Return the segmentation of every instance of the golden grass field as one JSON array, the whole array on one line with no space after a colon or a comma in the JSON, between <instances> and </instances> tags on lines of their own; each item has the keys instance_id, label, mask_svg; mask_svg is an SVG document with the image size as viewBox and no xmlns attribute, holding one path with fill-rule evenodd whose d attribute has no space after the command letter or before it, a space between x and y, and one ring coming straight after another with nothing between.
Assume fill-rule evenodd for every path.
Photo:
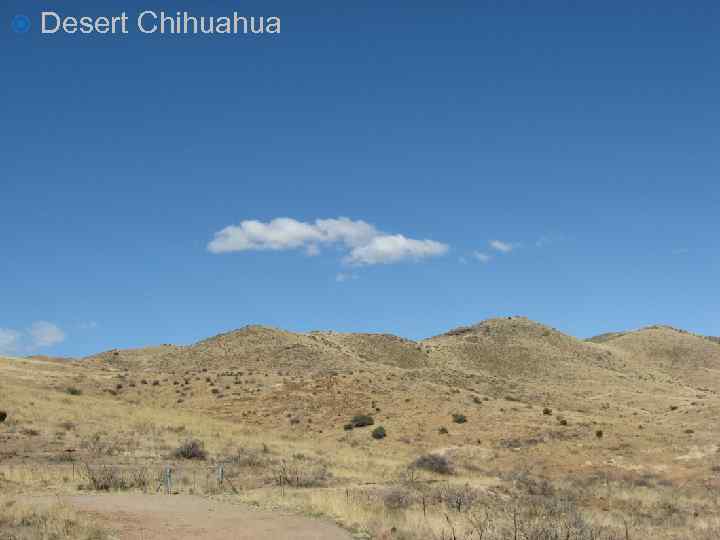
<instances>
[{"instance_id":1,"label":"golden grass field","mask_svg":"<svg viewBox=\"0 0 720 540\"><path fill-rule=\"evenodd\" d=\"M79 360L0 358L0 410L8 415L0 427L0 538L112 538L113 534L67 506L32 506L32 497L106 490L156 493L164 468L173 468L172 490L317 516L336 521L360 538L443 539L720 539L720 343L664 326L579 340L521 317L490 320L417 343L388 335L320 333L299 334L251 326L186 347L168 345L128 351L111 351ZM174 452L190 439L202 443L206 459L183 459ZM355 415L372 416L373 426L348 428ZM370 434L381 425L387 436L377 439ZM225 474L221 485L217 477L220 464Z\"/></svg>"}]
</instances>

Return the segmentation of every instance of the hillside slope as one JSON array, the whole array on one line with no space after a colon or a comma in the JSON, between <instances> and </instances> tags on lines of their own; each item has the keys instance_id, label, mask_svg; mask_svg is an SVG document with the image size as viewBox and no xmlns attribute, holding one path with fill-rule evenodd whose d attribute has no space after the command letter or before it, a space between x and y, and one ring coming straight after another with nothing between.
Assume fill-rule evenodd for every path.
<instances>
[{"instance_id":1,"label":"hillside slope","mask_svg":"<svg viewBox=\"0 0 720 540\"><path fill-rule=\"evenodd\" d=\"M667 326L651 326L636 331L613 334L609 337L601 337L599 341L612 350L626 353L626 357L635 370L657 371L677 382L697 388L708 388L720 393L720 344L712 339ZM598 337L591 340L597 341Z\"/></svg>"}]
</instances>

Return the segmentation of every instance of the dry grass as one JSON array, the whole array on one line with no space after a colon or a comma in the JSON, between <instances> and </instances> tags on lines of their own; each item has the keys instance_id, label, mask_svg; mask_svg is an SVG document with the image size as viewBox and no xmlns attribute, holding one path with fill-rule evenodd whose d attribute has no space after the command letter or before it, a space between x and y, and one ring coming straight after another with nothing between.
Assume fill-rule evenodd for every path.
<instances>
[{"instance_id":1,"label":"dry grass","mask_svg":"<svg viewBox=\"0 0 720 540\"><path fill-rule=\"evenodd\" d=\"M707 539L720 537L720 457L716 419L720 411L717 373L706 366L720 358L720 346L707 340L661 328L587 344L522 319L490 322L418 343L387 336L352 336L322 333L300 335L252 327L186 348L168 346L129 352L115 351L78 364L0 359L0 409L9 414L0 427L0 491L13 495L69 493L82 489L155 491L166 464L173 465L174 491L225 497L332 518L351 528L376 538L491 540L513 536L517 526L527 538L604 538ZM188 439L202 442L207 460L173 459L173 452ZM342 429L352 418L366 415L388 430L383 440L373 439L370 426ZM409 466L424 455L435 455L451 465L440 472ZM698 374L684 376L678 362L683 353L693 356L692 369L702 370L703 387L695 384ZM224 464L225 483L220 485L216 477L219 464ZM467 422L452 422L460 410ZM65 391L71 387L82 391L72 396Z\"/></svg>"},{"instance_id":2,"label":"dry grass","mask_svg":"<svg viewBox=\"0 0 720 540\"><path fill-rule=\"evenodd\" d=\"M37 504L33 505L5 497L0 497L0 538L10 540L105 540L111 537L109 532L102 528L86 517L79 514L68 506L60 503L50 504Z\"/></svg>"}]
</instances>

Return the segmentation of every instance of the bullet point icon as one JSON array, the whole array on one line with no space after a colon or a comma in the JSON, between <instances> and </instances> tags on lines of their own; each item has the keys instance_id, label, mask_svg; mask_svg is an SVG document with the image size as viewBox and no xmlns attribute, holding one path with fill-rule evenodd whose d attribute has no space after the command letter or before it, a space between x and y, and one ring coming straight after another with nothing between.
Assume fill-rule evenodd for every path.
<instances>
[{"instance_id":1,"label":"bullet point icon","mask_svg":"<svg viewBox=\"0 0 720 540\"><path fill-rule=\"evenodd\" d=\"M25 33L29 31L31 26L31 21L27 16L23 15L15 15L12 20L12 28L15 33Z\"/></svg>"}]
</instances>

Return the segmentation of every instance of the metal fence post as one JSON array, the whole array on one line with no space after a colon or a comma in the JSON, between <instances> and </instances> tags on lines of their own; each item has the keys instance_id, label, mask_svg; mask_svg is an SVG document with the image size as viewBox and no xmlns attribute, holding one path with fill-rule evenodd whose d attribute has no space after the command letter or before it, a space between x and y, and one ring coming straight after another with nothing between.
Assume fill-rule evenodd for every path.
<instances>
[{"instance_id":1,"label":"metal fence post","mask_svg":"<svg viewBox=\"0 0 720 540\"><path fill-rule=\"evenodd\" d=\"M172 470L169 466L165 468L165 479L164 477L165 482L166 494L170 494L171 493L172 485Z\"/></svg>"}]
</instances>

